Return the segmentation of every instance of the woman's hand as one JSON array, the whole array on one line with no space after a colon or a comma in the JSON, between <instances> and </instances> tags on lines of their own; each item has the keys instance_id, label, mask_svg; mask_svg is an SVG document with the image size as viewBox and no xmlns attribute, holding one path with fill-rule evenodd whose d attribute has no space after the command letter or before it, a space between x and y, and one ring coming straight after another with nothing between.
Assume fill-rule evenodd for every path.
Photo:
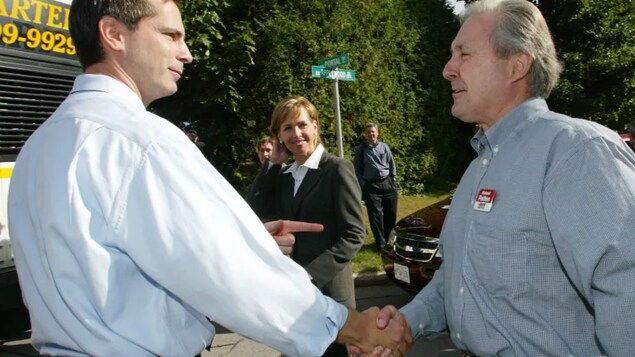
<instances>
[{"instance_id":1,"label":"woman's hand","mask_svg":"<svg viewBox=\"0 0 635 357\"><path fill-rule=\"evenodd\" d=\"M287 152L286 148L284 144L279 142L280 141L275 141L273 151L269 159L269 161L273 164L281 164L287 161L287 160L289 156Z\"/></svg>"}]
</instances>

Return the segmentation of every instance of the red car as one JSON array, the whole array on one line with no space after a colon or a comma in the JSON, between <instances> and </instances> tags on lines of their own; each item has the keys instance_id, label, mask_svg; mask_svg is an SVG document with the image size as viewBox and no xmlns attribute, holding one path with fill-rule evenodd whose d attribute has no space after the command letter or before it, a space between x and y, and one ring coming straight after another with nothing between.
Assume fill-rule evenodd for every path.
<instances>
[{"instance_id":1,"label":"red car","mask_svg":"<svg viewBox=\"0 0 635 357\"><path fill-rule=\"evenodd\" d=\"M416 293L428 283L442 262L442 258L438 246L440 232L451 202L451 196L438 202L423 208L398 221L391 233L385 246L381 251L381 255L387 276L398 285L408 291Z\"/></svg>"}]
</instances>

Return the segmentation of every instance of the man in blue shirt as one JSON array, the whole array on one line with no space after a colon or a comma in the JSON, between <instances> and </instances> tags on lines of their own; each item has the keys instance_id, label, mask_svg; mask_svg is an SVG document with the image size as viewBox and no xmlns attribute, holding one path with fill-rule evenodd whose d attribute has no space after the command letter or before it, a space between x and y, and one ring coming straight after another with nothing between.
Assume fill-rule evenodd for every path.
<instances>
[{"instance_id":1,"label":"man in blue shirt","mask_svg":"<svg viewBox=\"0 0 635 357\"><path fill-rule=\"evenodd\" d=\"M393 156L388 145L379 140L378 126L373 123L368 123L365 128L366 141L359 145L355 154L354 163L356 174L362 190L362 197L366 205L370 225L378 252L386 244L386 240L396 221L398 194L396 179L396 167Z\"/></svg>"},{"instance_id":2,"label":"man in blue shirt","mask_svg":"<svg viewBox=\"0 0 635 357\"><path fill-rule=\"evenodd\" d=\"M465 6L461 28L451 46L452 55L442 74L451 83L453 100L452 114L460 120L482 126L470 142L478 156L468 167L456 191L440 237L444 261L431 282L402 310L415 337L448 330L455 345L469 356L632 356L635 336L635 155L614 131L592 122L573 118L550 111L545 100L557 82L561 69L547 24L536 6L525 0L481 0ZM391 317L404 318L392 307L386 307L377 322L380 326Z\"/></svg>"},{"instance_id":3,"label":"man in blue shirt","mask_svg":"<svg viewBox=\"0 0 635 357\"><path fill-rule=\"evenodd\" d=\"M283 220L261 224L257 216L179 128L145 109L152 101L175 93L185 65L192 62L177 0L73 0L69 17L70 29L84 73L76 78L72 91L52 116L27 140L15 164L9 195L9 223L22 293L31 315L33 345L43 356L194 356L210 343L216 332L212 320L231 330L268 345L290 356L318 356L335 340L344 343L359 341L369 350L378 345L389 346L400 356L411 333L395 324L388 335L374 328L378 308L358 313L319 293L305 270L279 252L290 253L293 239ZM270 235L286 239L279 249Z\"/></svg>"}]
</instances>

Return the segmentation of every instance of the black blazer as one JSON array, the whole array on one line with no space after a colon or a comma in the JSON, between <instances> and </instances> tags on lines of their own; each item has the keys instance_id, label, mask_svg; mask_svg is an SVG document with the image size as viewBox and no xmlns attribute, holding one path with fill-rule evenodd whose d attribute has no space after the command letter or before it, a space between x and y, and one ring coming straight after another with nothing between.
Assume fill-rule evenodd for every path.
<instances>
[{"instance_id":1,"label":"black blazer","mask_svg":"<svg viewBox=\"0 0 635 357\"><path fill-rule=\"evenodd\" d=\"M268 171L265 164L255 180L246 200L263 221L283 219L320 223L324 225L324 231L317 233L295 233L296 241L291 258L303 266L313 279L314 284L327 295L353 308L355 303L351 261L363 244L365 236L365 229L361 206L361 191L351 162L324 152L317 169L309 169L298 190L295 197L293 196L294 180L292 174L287 172L290 166L273 165Z\"/></svg>"}]
</instances>

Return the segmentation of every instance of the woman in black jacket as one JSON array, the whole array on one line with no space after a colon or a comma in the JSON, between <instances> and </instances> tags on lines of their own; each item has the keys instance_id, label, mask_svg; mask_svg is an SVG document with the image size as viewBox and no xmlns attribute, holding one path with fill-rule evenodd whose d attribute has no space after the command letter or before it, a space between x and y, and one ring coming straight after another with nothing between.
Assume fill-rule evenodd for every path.
<instances>
[{"instance_id":1,"label":"woman in black jacket","mask_svg":"<svg viewBox=\"0 0 635 357\"><path fill-rule=\"evenodd\" d=\"M325 151L319 135L318 113L314 105L304 97L297 96L284 99L275 108L272 114L270 130L276 144L270 165L266 163L252 185L247 201L263 221L283 219L320 223L325 227L321 233L297 233L291 257L307 271L316 286L326 295L350 308L355 309L355 297L351 261L364 242L365 230L361 207L361 191L351 162L332 155ZM344 345L332 344L323 356L348 356ZM291 165L281 166L291 155L295 160Z\"/></svg>"}]
</instances>

